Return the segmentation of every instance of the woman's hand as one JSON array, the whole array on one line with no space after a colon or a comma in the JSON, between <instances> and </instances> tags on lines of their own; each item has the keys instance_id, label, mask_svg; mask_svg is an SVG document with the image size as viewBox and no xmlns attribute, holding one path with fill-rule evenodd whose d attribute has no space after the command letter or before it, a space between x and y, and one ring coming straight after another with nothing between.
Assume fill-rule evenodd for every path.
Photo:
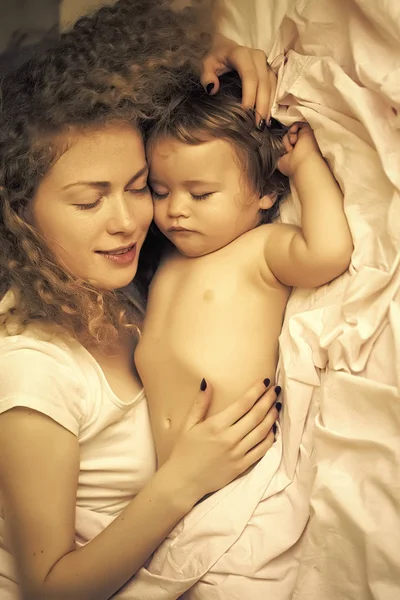
<instances>
[{"instance_id":1,"label":"woman's hand","mask_svg":"<svg viewBox=\"0 0 400 600\"><path fill-rule=\"evenodd\" d=\"M201 76L201 82L209 94L216 94L219 88L219 76L231 70L237 71L241 78L243 90L242 101L243 106L250 109L255 108L257 126L262 130L271 117L271 111L276 89L276 77L267 62L267 57L262 50L249 48L242 46L220 34L216 34L211 52L204 58Z\"/></svg>"},{"instance_id":2,"label":"woman's hand","mask_svg":"<svg viewBox=\"0 0 400 600\"><path fill-rule=\"evenodd\" d=\"M275 405L280 388L265 390L270 381L265 379L265 383L256 383L243 395L222 411L211 417L205 418L212 399L212 389L209 383L204 391L200 391L189 413L177 442L165 466L169 464L172 473L176 473L181 480L185 479L185 489L190 488L195 502L205 495L223 487L245 471L264 456L274 442L274 426L281 404Z\"/></svg>"}]
</instances>

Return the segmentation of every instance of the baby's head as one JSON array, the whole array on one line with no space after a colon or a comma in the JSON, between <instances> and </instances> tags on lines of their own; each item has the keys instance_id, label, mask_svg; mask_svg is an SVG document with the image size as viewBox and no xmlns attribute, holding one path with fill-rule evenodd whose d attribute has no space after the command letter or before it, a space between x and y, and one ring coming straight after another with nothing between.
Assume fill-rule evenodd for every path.
<instances>
[{"instance_id":1,"label":"baby's head","mask_svg":"<svg viewBox=\"0 0 400 600\"><path fill-rule=\"evenodd\" d=\"M277 160L284 153L282 139L285 131L281 129L259 131L255 126L253 113L243 108L241 104L242 91L239 76L230 74L221 78L221 89L215 97L208 96L200 86L195 86L192 94L177 98L163 119L159 120L148 133L147 152L150 165L150 182L153 194L156 225L181 252L188 256L202 256L225 246L244 233L261 224L272 222L278 215L280 202L289 190L288 179L276 169Z\"/></svg>"}]
</instances>

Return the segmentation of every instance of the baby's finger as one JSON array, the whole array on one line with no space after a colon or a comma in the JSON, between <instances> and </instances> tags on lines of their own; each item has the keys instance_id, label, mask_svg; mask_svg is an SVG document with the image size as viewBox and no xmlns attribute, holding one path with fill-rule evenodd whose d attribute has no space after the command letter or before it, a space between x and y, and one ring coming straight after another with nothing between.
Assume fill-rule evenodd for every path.
<instances>
[{"instance_id":1,"label":"baby's finger","mask_svg":"<svg viewBox=\"0 0 400 600\"><path fill-rule=\"evenodd\" d=\"M302 126L302 122L295 122L289 127L288 132L289 133L297 133L301 127Z\"/></svg>"},{"instance_id":2,"label":"baby's finger","mask_svg":"<svg viewBox=\"0 0 400 600\"><path fill-rule=\"evenodd\" d=\"M288 173L288 155L286 154L278 159L277 164L277 168L282 174L287 175Z\"/></svg>"},{"instance_id":3,"label":"baby's finger","mask_svg":"<svg viewBox=\"0 0 400 600\"><path fill-rule=\"evenodd\" d=\"M293 145L290 142L289 136L290 135L286 134L285 135L282 139L282 141L284 148L287 151L285 152L289 152L293 149Z\"/></svg>"},{"instance_id":4,"label":"baby's finger","mask_svg":"<svg viewBox=\"0 0 400 600\"><path fill-rule=\"evenodd\" d=\"M311 131L312 134L313 132L313 131L309 124L305 122L301 122L303 123L300 123L300 127L298 131L298 136L305 135L309 135Z\"/></svg>"}]
</instances>

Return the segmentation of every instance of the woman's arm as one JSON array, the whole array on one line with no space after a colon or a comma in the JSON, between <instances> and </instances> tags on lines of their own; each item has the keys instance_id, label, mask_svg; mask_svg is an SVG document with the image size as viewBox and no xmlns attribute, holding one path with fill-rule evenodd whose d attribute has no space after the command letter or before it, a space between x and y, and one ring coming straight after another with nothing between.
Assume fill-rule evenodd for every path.
<instances>
[{"instance_id":1,"label":"woman's arm","mask_svg":"<svg viewBox=\"0 0 400 600\"><path fill-rule=\"evenodd\" d=\"M23 600L106 600L115 593L143 564L176 524L200 498L226 484L261 458L273 443L272 427L278 414L274 405L276 397L274 390L265 391L265 384L255 384L245 395L219 414L205 419L211 399L211 386L199 393L171 457L127 507L105 530L82 548L75 548L75 519L76 495L79 473L79 445L76 437L47 416L28 408L13 408L0 415L0 481L7 531L16 561Z\"/></svg>"},{"instance_id":2,"label":"woman's arm","mask_svg":"<svg viewBox=\"0 0 400 600\"><path fill-rule=\"evenodd\" d=\"M312 130L306 123L295 123L285 137L284 142L287 153L278 161L278 167L282 173L290 177L297 191L302 208L301 229L283 224L275 224L270 227L270 233L265 242L265 261L275 277L285 285L300 287L315 287L325 284L341 274L348 268L353 248L352 238L344 211L343 202L343 195L334 177L320 152Z\"/></svg>"}]
</instances>

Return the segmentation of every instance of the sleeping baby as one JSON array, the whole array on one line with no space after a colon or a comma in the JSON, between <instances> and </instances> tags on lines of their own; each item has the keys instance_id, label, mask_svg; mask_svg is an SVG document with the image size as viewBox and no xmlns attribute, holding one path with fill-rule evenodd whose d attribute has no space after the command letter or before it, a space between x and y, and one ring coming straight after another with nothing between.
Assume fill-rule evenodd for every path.
<instances>
[{"instance_id":1,"label":"sleeping baby","mask_svg":"<svg viewBox=\"0 0 400 600\"><path fill-rule=\"evenodd\" d=\"M240 80L231 74L221 78L221 89L215 97L208 96L200 86L191 95L176 99L172 109L149 132L147 147L156 226L168 241L150 288L143 334L135 355L136 364L147 394L159 466L168 458L189 409L188 399L193 397L202 378L213 385L213 400L209 414L218 412L267 372L274 381L278 352L278 340L287 301L292 287L317 287L337 277L347 269L354 246L344 212L342 193L320 152L313 132L307 123L295 123L286 131L282 129L259 131L254 124L254 116L242 107ZM288 178L296 189L301 205L301 228L277 222L280 203L289 189Z\"/></svg>"}]
</instances>

